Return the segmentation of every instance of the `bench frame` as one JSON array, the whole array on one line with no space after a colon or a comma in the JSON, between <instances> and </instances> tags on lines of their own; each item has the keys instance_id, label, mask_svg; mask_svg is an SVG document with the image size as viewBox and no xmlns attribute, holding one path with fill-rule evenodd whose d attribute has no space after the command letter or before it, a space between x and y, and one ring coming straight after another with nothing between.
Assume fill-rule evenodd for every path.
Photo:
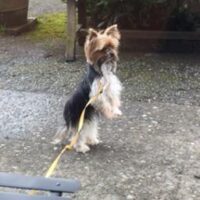
<instances>
[{"instance_id":1,"label":"bench frame","mask_svg":"<svg viewBox=\"0 0 200 200\"><path fill-rule=\"evenodd\" d=\"M33 195L16 193L4 192L0 192L0 199L3 200L56 200L70 200L70 198L66 197L62 197L63 193L73 193L77 192L80 188L80 182L77 180L72 179L68 179L48 178L43 177L23 176L25 175L6 173L0 172L0 187L28 190L45 191L50 192L50 196L45 196Z\"/></svg>"}]
</instances>

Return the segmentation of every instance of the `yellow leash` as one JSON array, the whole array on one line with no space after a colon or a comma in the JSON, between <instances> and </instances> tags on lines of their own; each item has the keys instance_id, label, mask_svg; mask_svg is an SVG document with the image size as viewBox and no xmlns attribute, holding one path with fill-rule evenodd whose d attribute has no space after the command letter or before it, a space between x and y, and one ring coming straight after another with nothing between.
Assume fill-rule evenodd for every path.
<instances>
[{"instance_id":1,"label":"yellow leash","mask_svg":"<svg viewBox=\"0 0 200 200\"><path fill-rule=\"evenodd\" d=\"M99 80L99 85L97 94L89 99L89 100L85 106L80 116L78 125L78 129L76 133L72 139L69 145L68 143L61 151L51 164L44 176L47 178L51 176L55 170L57 166L60 159L64 153L64 152L68 150L72 150L74 145L76 144L78 139L80 135L80 131L81 131L83 127L84 121L85 112L88 106L95 101L98 97L103 91L103 86L101 82ZM31 195L35 194L36 191L31 191L30 194Z\"/></svg>"},{"instance_id":2,"label":"yellow leash","mask_svg":"<svg viewBox=\"0 0 200 200\"><path fill-rule=\"evenodd\" d=\"M83 127L84 121L85 112L88 106L95 101L98 97L103 91L103 86L101 82L99 80L99 85L97 94L89 99L89 100L85 106L80 116L79 122L78 125L78 129L76 133L72 139L70 143L65 146L56 158L52 163L47 171L45 175L45 177L50 177L53 173L54 172L56 167L57 167L59 161L64 152L68 150L72 150L74 145L76 144L78 139L80 135L80 131L81 131Z\"/></svg>"}]
</instances>

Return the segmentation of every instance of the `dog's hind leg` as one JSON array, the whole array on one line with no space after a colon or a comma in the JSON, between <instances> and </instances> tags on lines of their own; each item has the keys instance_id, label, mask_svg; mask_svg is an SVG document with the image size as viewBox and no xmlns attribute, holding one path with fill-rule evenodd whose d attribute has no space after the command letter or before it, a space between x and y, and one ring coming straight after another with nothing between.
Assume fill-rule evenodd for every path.
<instances>
[{"instance_id":1,"label":"dog's hind leg","mask_svg":"<svg viewBox=\"0 0 200 200\"><path fill-rule=\"evenodd\" d=\"M90 145L96 145L100 143L99 139L98 130L98 123L97 119L95 119L91 120L88 124L88 129L89 129L87 133L87 144Z\"/></svg>"},{"instance_id":2,"label":"dog's hind leg","mask_svg":"<svg viewBox=\"0 0 200 200\"><path fill-rule=\"evenodd\" d=\"M74 145L74 147L77 152L87 153L90 149L89 145L95 145L99 143L98 134L97 123L96 119L92 119L90 122L90 120L86 120L84 124L83 129L81 130L79 138L77 144Z\"/></svg>"},{"instance_id":3,"label":"dog's hind leg","mask_svg":"<svg viewBox=\"0 0 200 200\"><path fill-rule=\"evenodd\" d=\"M53 138L52 144L56 144L54 145L59 144L60 144L65 141L66 137L67 139L67 134L68 128L65 126L61 127L60 127Z\"/></svg>"}]
</instances>

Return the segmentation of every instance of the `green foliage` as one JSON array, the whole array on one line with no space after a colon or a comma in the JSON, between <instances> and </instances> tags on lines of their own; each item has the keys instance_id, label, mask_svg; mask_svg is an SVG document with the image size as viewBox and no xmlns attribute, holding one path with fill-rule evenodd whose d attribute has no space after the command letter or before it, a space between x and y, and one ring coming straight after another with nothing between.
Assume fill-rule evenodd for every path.
<instances>
[{"instance_id":1,"label":"green foliage","mask_svg":"<svg viewBox=\"0 0 200 200\"><path fill-rule=\"evenodd\" d=\"M168 28L169 30L184 31L195 31L196 27L197 20L198 20L195 15L196 14L191 13L188 9L183 7L175 8L172 14L173 17L171 17L168 23Z\"/></svg>"},{"instance_id":2,"label":"green foliage","mask_svg":"<svg viewBox=\"0 0 200 200\"><path fill-rule=\"evenodd\" d=\"M0 33L4 33L5 31L5 27L2 25L0 25Z\"/></svg>"},{"instance_id":3,"label":"green foliage","mask_svg":"<svg viewBox=\"0 0 200 200\"><path fill-rule=\"evenodd\" d=\"M87 0L87 13L90 18L90 22L89 25L91 26L103 28L111 24L116 23L122 28L127 29L162 29L187 30L195 30L195 24L193 15L189 9L182 9L186 1L164 0ZM198 0L191 0L187 2L198 1ZM172 24L174 23L179 23L176 25Z\"/></svg>"},{"instance_id":4,"label":"green foliage","mask_svg":"<svg viewBox=\"0 0 200 200\"><path fill-rule=\"evenodd\" d=\"M137 28L141 25L142 27L142 20L145 21L149 18L150 12L146 11L151 8L153 4L166 4L167 0L87 0L87 12L88 14L91 18L92 23L91 24L95 26L104 27L114 23L118 23L122 28Z\"/></svg>"},{"instance_id":5,"label":"green foliage","mask_svg":"<svg viewBox=\"0 0 200 200\"><path fill-rule=\"evenodd\" d=\"M27 37L29 37L32 39L40 40L50 38L54 39L55 38L63 38L65 37L66 21L66 13L62 12L58 12L60 13L46 14L38 17L38 23L35 30L31 32L27 33Z\"/></svg>"}]
</instances>

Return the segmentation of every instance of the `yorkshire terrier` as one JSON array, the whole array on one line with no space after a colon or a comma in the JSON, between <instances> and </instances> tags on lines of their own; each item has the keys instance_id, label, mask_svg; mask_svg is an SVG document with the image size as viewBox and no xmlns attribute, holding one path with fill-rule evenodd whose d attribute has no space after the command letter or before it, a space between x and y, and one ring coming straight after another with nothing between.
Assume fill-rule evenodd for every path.
<instances>
[{"instance_id":1,"label":"yorkshire terrier","mask_svg":"<svg viewBox=\"0 0 200 200\"><path fill-rule=\"evenodd\" d=\"M87 73L77 89L69 99L66 104L64 110L64 118L66 123L65 127L58 131L54 139L54 143L57 144L63 141L67 136L67 132L71 133L71 138L76 133L81 113L86 105L90 98L94 96L98 93L100 82L103 87L103 91L92 104L88 106L85 113L84 124L77 142L74 146L76 151L84 153L90 151L90 145L96 145L99 143L98 128L98 120L100 115L104 116L110 120L123 114L120 109L121 103L120 97L122 88L122 84L116 75L116 71L118 58L118 49L119 45L120 35L117 25L113 25L104 30L98 31L91 28L89 30L84 47L85 54L87 62Z\"/></svg>"}]
</instances>

